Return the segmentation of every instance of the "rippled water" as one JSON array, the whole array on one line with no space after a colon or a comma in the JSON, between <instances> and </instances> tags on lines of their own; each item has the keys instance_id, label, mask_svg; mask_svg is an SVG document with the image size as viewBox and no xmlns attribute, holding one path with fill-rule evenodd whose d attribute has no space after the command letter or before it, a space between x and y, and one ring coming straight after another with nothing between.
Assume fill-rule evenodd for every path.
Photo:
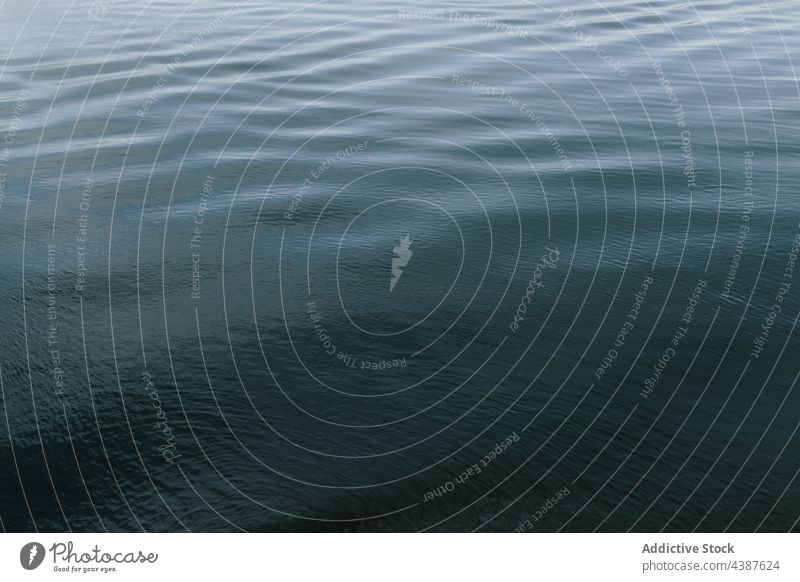
<instances>
[{"instance_id":1,"label":"rippled water","mask_svg":"<svg viewBox=\"0 0 800 582\"><path fill-rule=\"evenodd\" d=\"M785 531L798 528L797 390L800 282L793 268L800 234L798 193L798 10L795 2L532 2L393 4L378 2L45 2L0 4L0 223L0 379L2 385L0 519L5 530L439 530Z\"/></svg>"}]
</instances>

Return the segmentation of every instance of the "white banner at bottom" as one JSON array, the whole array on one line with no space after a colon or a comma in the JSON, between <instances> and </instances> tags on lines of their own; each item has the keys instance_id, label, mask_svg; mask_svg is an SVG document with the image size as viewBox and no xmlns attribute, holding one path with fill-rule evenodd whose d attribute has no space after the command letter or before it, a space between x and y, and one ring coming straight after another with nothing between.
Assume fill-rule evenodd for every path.
<instances>
[{"instance_id":1,"label":"white banner at bottom","mask_svg":"<svg viewBox=\"0 0 800 582\"><path fill-rule=\"evenodd\" d=\"M800 537L790 534L527 534L202 534L4 534L0 536L0 580L78 580L82 581L173 580L192 575L202 580L223 577L228 580L323 580L327 582L394 581L411 582L445 579L461 581L512 580L685 580L689 581L764 580L800 580Z\"/></svg>"}]
</instances>

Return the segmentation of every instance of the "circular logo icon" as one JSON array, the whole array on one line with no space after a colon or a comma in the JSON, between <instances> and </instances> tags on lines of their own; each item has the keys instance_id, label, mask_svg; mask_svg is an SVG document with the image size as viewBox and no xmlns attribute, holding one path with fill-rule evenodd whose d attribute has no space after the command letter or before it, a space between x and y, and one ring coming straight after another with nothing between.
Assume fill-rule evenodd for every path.
<instances>
[{"instance_id":1,"label":"circular logo icon","mask_svg":"<svg viewBox=\"0 0 800 582\"><path fill-rule=\"evenodd\" d=\"M27 570L33 570L40 566L44 559L46 554L44 546L37 542L30 542L23 546L20 552L20 562L23 568Z\"/></svg>"}]
</instances>

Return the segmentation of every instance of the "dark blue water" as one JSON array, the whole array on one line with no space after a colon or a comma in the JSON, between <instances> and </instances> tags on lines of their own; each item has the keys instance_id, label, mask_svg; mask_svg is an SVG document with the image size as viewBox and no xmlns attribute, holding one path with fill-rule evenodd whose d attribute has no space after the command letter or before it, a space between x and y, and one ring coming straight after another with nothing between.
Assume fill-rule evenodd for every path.
<instances>
[{"instance_id":1,"label":"dark blue water","mask_svg":"<svg viewBox=\"0 0 800 582\"><path fill-rule=\"evenodd\" d=\"M784 531L798 529L798 315L800 311L800 204L798 200L800 18L795 2L498 2L382 3L44 1L0 4L0 389L0 524L7 531L347 530L352 531Z\"/></svg>"}]
</instances>

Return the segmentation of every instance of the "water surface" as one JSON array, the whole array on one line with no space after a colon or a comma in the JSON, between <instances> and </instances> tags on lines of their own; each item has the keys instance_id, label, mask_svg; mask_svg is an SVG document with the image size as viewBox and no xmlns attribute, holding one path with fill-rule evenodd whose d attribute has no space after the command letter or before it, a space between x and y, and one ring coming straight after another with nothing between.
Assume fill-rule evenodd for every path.
<instances>
[{"instance_id":1,"label":"water surface","mask_svg":"<svg viewBox=\"0 0 800 582\"><path fill-rule=\"evenodd\" d=\"M798 528L797 337L800 285L795 268L800 232L798 197L798 11L794 2L480 2L316 2L42 2L0 4L0 140L0 322L1 524L10 531L230 531L235 530L432 531L786 531Z\"/></svg>"}]
</instances>

